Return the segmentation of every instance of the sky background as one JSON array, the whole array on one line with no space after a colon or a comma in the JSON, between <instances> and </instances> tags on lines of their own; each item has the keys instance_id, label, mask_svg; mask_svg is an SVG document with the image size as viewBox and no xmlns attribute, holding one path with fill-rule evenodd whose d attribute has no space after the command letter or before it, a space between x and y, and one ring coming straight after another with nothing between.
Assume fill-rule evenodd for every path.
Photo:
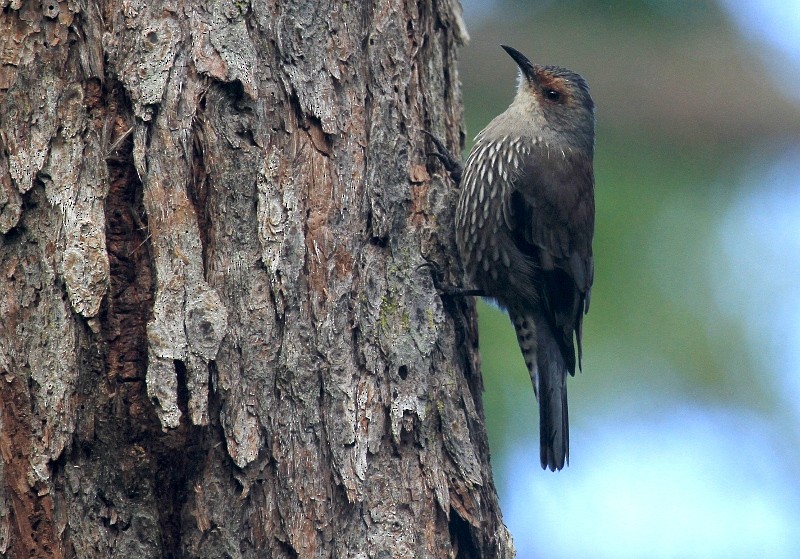
<instances>
[{"instance_id":1,"label":"sky background","mask_svg":"<svg viewBox=\"0 0 800 559\"><path fill-rule=\"evenodd\" d=\"M538 413L530 383L507 316L488 304L479 306L486 411L494 471L506 523L514 538L519 558L800 558L800 211L800 2L759 0L683 1L473 1L462 2L471 41L461 50L459 70L463 86L468 141L511 101L516 83L516 66L498 45L511 44L535 62L565 66L582 74L588 80L597 107L595 277L591 310L585 321L583 372L570 380L571 466L558 473L541 471L538 461Z\"/></svg>"}]
</instances>

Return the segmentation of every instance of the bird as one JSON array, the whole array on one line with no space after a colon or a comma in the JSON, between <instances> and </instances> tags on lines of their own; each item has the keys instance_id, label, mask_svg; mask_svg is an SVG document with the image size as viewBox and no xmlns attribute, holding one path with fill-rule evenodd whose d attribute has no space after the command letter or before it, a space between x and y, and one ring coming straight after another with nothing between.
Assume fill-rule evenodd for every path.
<instances>
[{"instance_id":1,"label":"bird","mask_svg":"<svg viewBox=\"0 0 800 559\"><path fill-rule=\"evenodd\" d=\"M460 192L455 214L455 239L466 275L479 292L495 301L508 312L538 400L540 423L540 461L543 469L560 470L569 462L569 427L566 377L575 375L576 365L582 369L583 315L588 312L594 273L592 246L595 216L593 163L595 139L595 107L586 81L579 74L561 67L534 64L517 49L501 45L518 66L518 83L515 97L508 108L496 117L479 133L463 167L450 174L460 180Z\"/></svg>"}]
</instances>

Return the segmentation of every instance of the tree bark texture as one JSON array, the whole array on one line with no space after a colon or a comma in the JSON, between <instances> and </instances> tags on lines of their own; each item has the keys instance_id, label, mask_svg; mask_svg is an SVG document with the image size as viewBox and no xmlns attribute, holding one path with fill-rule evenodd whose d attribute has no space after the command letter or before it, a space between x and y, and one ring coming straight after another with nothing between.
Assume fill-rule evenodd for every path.
<instances>
[{"instance_id":1,"label":"tree bark texture","mask_svg":"<svg viewBox=\"0 0 800 559\"><path fill-rule=\"evenodd\" d=\"M467 34L452 0L190 2L129 0L118 2L4 0L0 16L0 554L5 557L244 557L505 557L514 555L493 487L482 411L474 310L469 302L442 300L433 285L431 270L442 270L451 282L457 279L451 224L455 193L431 157L423 129L432 130L455 148L462 139L460 86L456 69L457 46Z\"/></svg>"}]
</instances>

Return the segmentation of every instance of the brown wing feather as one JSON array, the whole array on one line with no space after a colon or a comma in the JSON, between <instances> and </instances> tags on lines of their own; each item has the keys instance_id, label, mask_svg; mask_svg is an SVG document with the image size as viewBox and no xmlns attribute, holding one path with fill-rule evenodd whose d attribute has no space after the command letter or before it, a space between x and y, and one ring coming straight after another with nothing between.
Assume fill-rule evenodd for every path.
<instances>
[{"instance_id":1,"label":"brown wing feather","mask_svg":"<svg viewBox=\"0 0 800 559\"><path fill-rule=\"evenodd\" d=\"M509 216L516 222L508 224L511 231L516 231L515 242L522 252L534 260L537 271L534 281L546 314L555 334L570 373L574 374L576 361L573 339L577 340L579 361L582 353L581 344L583 314L587 311L593 277L592 239L594 226L594 182L591 161L569 160L567 155L561 165L549 161L546 166L537 163L535 157L517 178L509 199Z\"/></svg>"}]
</instances>

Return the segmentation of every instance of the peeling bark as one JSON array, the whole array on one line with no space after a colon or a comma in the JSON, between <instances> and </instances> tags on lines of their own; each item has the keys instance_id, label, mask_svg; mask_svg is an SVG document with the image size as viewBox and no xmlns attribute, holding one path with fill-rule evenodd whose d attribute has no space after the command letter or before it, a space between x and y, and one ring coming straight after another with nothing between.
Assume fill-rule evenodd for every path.
<instances>
[{"instance_id":1,"label":"peeling bark","mask_svg":"<svg viewBox=\"0 0 800 559\"><path fill-rule=\"evenodd\" d=\"M451 1L344 3L333 1L176 3L53 1L38 3L6 1L0 14L0 516L0 555L11 557L511 557L514 551L497 506L483 421L474 311L467 301L444 301L435 293L429 263L457 278L451 231L454 192L430 157L423 128L456 145L463 140L455 53L466 32Z\"/></svg>"}]
</instances>

